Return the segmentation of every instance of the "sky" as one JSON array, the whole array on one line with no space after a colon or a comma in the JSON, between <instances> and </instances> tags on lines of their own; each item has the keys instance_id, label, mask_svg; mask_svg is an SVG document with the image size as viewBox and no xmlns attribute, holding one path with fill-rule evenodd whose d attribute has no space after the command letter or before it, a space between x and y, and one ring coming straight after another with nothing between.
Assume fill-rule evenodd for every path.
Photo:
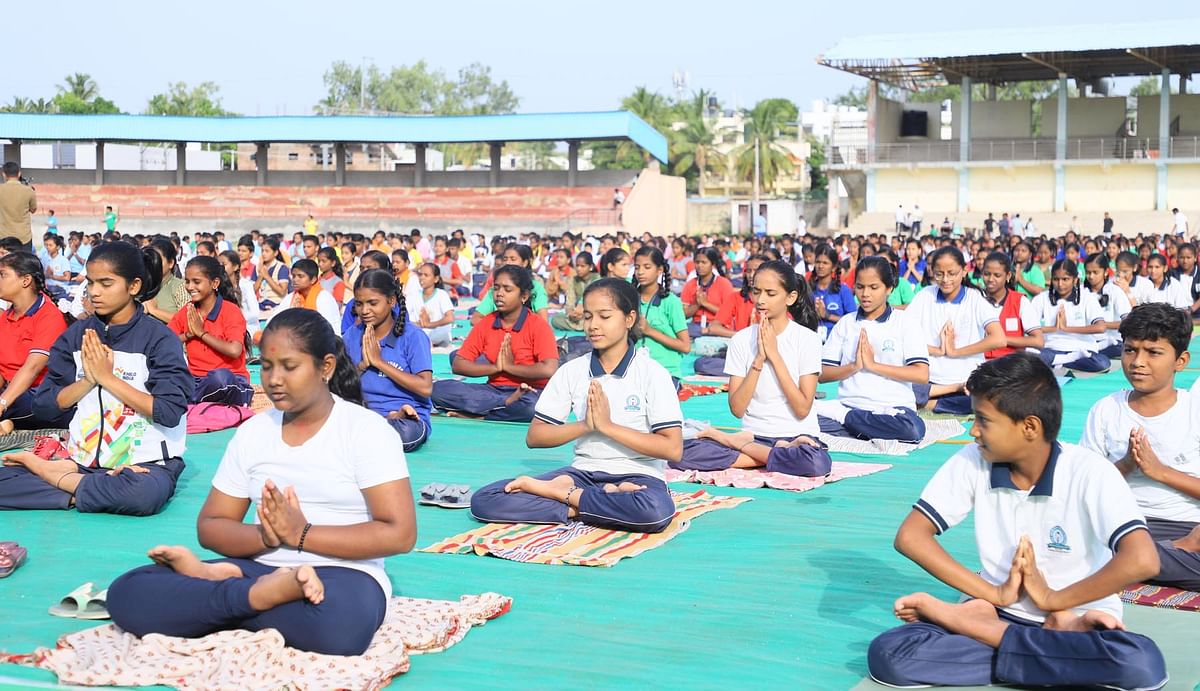
<instances>
[{"instance_id":1,"label":"sky","mask_svg":"<svg viewBox=\"0 0 1200 691\"><path fill-rule=\"evenodd\" d=\"M431 3L306 0L210 0L182 3L142 0L7 2L5 12L7 64L0 79L0 103L9 103L14 96L51 98L67 73L86 72L98 83L101 94L127 112L142 112L149 98L172 82L217 82L224 108L247 115L308 114L325 93L322 76L333 61L370 62L384 69L421 60L450 74L473 61L491 66L494 77L506 80L521 101L519 112L612 110L639 85L671 95L673 72L688 72L688 91L714 90L724 107L749 107L762 98L786 97L806 110L812 100L831 97L864 83L860 78L818 65L815 58L842 38L870 34L1089 23L1101 21L1137 21L1127 1L1092 0L1083 16L1077 3L1013 0L997 3L972 0L936 14L928 3L863 0L849 2L605 0L483 2L470 0ZM1191 3L1169 0L1156 4L1156 19L1200 15Z\"/></svg>"}]
</instances>

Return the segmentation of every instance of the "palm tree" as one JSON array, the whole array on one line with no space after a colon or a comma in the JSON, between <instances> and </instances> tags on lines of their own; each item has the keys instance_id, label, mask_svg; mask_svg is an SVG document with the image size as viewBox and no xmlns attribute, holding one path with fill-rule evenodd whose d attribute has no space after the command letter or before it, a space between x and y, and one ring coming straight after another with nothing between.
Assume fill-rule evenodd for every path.
<instances>
[{"instance_id":1,"label":"palm tree","mask_svg":"<svg viewBox=\"0 0 1200 691\"><path fill-rule=\"evenodd\" d=\"M58 85L59 92L72 94L85 102L89 102L99 95L97 83L87 73L75 73L64 77L65 85Z\"/></svg>"},{"instance_id":2,"label":"palm tree","mask_svg":"<svg viewBox=\"0 0 1200 691\"><path fill-rule=\"evenodd\" d=\"M783 174L793 174L795 166L787 150L778 144L778 140L789 132L794 133L798 114L796 106L786 99L766 99L758 103L746 115L745 135L746 143L736 151L736 170L739 178L753 182L754 160L756 143L759 150L760 177L763 189L772 190L776 178Z\"/></svg>"},{"instance_id":3,"label":"palm tree","mask_svg":"<svg viewBox=\"0 0 1200 691\"><path fill-rule=\"evenodd\" d=\"M726 168L725 156L716 149L717 133L712 119L708 117L708 101L712 93L701 90L689 101L682 104L683 116L683 127L671 130L672 168L673 174L686 176L694 170L699 195L704 196L706 173L712 170L722 171Z\"/></svg>"}]
</instances>

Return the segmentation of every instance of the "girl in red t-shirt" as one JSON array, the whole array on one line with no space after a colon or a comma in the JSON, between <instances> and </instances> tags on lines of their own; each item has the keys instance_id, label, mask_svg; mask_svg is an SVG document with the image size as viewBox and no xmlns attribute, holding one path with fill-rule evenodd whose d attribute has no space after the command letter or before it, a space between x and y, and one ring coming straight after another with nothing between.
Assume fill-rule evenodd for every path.
<instances>
[{"instance_id":1,"label":"girl in red t-shirt","mask_svg":"<svg viewBox=\"0 0 1200 691\"><path fill-rule=\"evenodd\" d=\"M696 276L687 281L680 297L684 307L685 316L693 320L689 327L689 337L698 338L702 333L702 326L714 321L723 303L734 296L735 291L731 283L725 276L725 264L718 250L712 247L706 247L698 250L694 256Z\"/></svg>"},{"instance_id":2,"label":"girl in red t-shirt","mask_svg":"<svg viewBox=\"0 0 1200 691\"><path fill-rule=\"evenodd\" d=\"M52 421L35 417L33 410L34 390L45 376L51 347L67 327L64 317L46 291L42 262L29 252L15 252L0 258L0 297L11 305L0 316L0 375L3 379L0 390L0 433L6 434L16 429L65 428L71 417L69 412Z\"/></svg>"},{"instance_id":3,"label":"girl in red t-shirt","mask_svg":"<svg viewBox=\"0 0 1200 691\"><path fill-rule=\"evenodd\" d=\"M199 256L189 260L183 277L190 302L177 312L167 326L180 337L186 350L189 370L195 379L195 387L188 403L219 403L236 406L249 406L254 393L246 366L246 354L250 348L245 318L232 282L215 257Z\"/></svg>"}]
</instances>

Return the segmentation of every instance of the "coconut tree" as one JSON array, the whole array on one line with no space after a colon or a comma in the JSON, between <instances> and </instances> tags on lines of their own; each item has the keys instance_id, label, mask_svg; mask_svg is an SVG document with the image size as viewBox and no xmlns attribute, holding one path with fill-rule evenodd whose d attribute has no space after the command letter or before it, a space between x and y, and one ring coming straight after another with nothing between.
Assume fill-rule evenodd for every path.
<instances>
[{"instance_id":1,"label":"coconut tree","mask_svg":"<svg viewBox=\"0 0 1200 691\"><path fill-rule=\"evenodd\" d=\"M697 190L700 196L704 195L706 174L713 170L720 171L726 168L725 156L715 147L718 137L713 120L707 116L707 103L711 94L702 90L694 96L692 100L683 104L683 126L672 130L670 139L672 168L674 174L690 177L694 174L697 184Z\"/></svg>"},{"instance_id":2,"label":"coconut tree","mask_svg":"<svg viewBox=\"0 0 1200 691\"><path fill-rule=\"evenodd\" d=\"M60 93L68 93L73 95L85 102L89 102L98 96L98 87L95 81L87 73L75 73L64 77L65 84L58 85L58 89Z\"/></svg>"},{"instance_id":3,"label":"coconut tree","mask_svg":"<svg viewBox=\"0 0 1200 691\"><path fill-rule=\"evenodd\" d=\"M759 154L759 176L764 189L773 189L776 178L794 172L794 164L787 150L777 142L789 133L795 134L798 111L795 105L786 99L766 99L758 103L746 114L745 127L745 143L735 151L735 168L739 178L754 183L755 146Z\"/></svg>"}]
</instances>

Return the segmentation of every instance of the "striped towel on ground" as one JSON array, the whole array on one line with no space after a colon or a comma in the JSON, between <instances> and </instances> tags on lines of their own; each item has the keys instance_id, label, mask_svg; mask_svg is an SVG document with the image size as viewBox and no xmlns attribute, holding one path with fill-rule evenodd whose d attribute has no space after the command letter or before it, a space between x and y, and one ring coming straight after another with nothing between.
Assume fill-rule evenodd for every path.
<instances>
[{"instance_id":1,"label":"striped towel on ground","mask_svg":"<svg viewBox=\"0 0 1200 691\"><path fill-rule=\"evenodd\" d=\"M732 468L720 471L677 470L668 468L666 475L667 482L687 482L727 487L746 488L768 488L799 492L807 491L840 480L868 475L886 470L892 467L888 464L846 463L834 461L829 475L820 477L802 477L757 469Z\"/></svg>"},{"instance_id":2,"label":"striped towel on ground","mask_svg":"<svg viewBox=\"0 0 1200 691\"><path fill-rule=\"evenodd\" d=\"M747 497L713 496L702 490L691 493L672 492L678 512L663 532L654 534L626 532L595 527L578 522L550 525L498 523L484 525L417 550L430 553L487 555L519 562L556 565L596 566L612 566L624 558L633 557L667 542L689 528L691 519L713 510L733 508L752 499Z\"/></svg>"},{"instance_id":3,"label":"striped towel on ground","mask_svg":"<svg viewBox=\"0 0 1200 691\"><path fill-rule=\"evenodd\" d=\"M1127 603L1145 606L1173 609L1196 612L1200 610L1200 593L1170 587L1141 584L1135 584L1125 589L1121 594L1121 599Z\"/></svg>"}]
</instances>

